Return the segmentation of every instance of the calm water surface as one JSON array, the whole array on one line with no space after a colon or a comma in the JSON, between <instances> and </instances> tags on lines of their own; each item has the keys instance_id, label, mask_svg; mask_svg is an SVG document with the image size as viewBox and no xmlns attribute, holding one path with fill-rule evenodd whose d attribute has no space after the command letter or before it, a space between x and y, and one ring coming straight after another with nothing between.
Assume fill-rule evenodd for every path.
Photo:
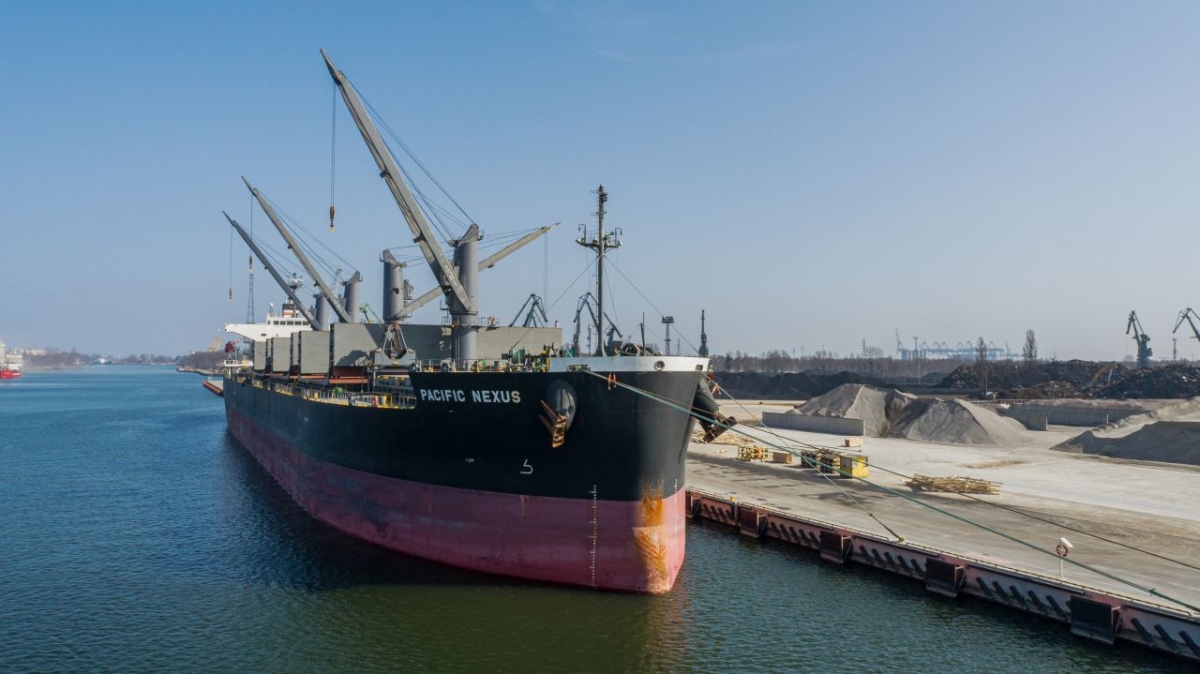
<instances>
[{"instance_id":1,"label":"calm water surface","mask_svg":"<svg viewBox=\"0 0 1200 674\"><path fill-rule=\"evenodd\" d=\"M869 570L829 568L810 554L781 545L754 543L712 525L689 524L688 559L674 591L665 597L614 595L501 579L441 567L362 544L311 520L226 433L221 400L201 388L199 377L163 368L108 366L62 372L32 372L0 389L0 672L391 672L936 672L1192 672L1192 666L1128 646L1092 646L1070 636L1066 628L969 600L957 603L929 597L920 586Z\"/></svg>"}]
</instances>

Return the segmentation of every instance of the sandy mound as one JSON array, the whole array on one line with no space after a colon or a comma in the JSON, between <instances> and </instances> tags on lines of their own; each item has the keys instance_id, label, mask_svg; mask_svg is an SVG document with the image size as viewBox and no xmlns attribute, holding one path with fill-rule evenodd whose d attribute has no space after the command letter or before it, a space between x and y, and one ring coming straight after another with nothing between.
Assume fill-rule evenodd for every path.
<instances>
[{"instance_id":1,"label":"sandy mound","mask_svg":"<svg viewBox=\"0 0 1200 674\"><path fill-rule=\"evenodd\" d=\"M1189 400L1163 406L1144 414L1135 415L1093 430L1087 431L1054 448L1117 458L1200 465L1200 396Z\"/></svg>"},{"instance_id":2,"label":"sandy mound","mask_svg":"<svg viewBox=\"0 0 1200 674\"><path fill-rule=\"evenodd\" d=\"M865 434L874 437L896 437L937 443L1015 446L1030 441L1030 436L1020 422L999 415L993 411L961 400L924 399L897 391L858 384L845 384L796 408L795 413L820 417L843 417L863 420Z\"/></svg>"},{"instance_id":3,"label":"sandy mound","mask_svg":"<svg viewBox=\"0 0 1200 674\"><path fill-rule=\"evenodd\" d=\"M864 422L864 431L867 436L883 437L890 427L889 416L895 414L905 405L916 399L915 397L895 390L883 389L861 384L845 384L828 393L811 400L795 409L797 413L814 416L837 417L859 419Z\"/></svg>"},{"instance_id":4,"label":"sandy mound","mask_svg":"<svg viewBox=\"0 0 1200 674\"><path fill-rule=\"evenodd\" d=\"M1030 436L1020 422L1000 416L993 411L970 403L955 399L919 400L908 405L900 416L894 420L889 436L931 442L959 444L982 444L1004 446L1016 446L1029 442Z\"/></svg>"},{"instance_id":5,"label":"sandy mound","mask_svg":"<svg viewBox=\"0 0 1200 674\"><path fill-rule=\"evenodd\" d=\"M1105 437L1095 431L1088 431L1057 447L1097 455L1119 458L1200 465L1200 421L1159 421L1143 425L1130 434Z\"/></svg>"}]
</instances>

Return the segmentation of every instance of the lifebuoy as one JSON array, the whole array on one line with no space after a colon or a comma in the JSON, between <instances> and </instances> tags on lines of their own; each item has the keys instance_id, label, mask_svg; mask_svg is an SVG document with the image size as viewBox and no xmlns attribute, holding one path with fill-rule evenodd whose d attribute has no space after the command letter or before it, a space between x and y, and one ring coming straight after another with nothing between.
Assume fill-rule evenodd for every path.
<instances>
[{"instance_id":1,"label":"lifebuoy","mask_svg":"<svg viewBox=\"0 0 1200 674\"><path fill-rule=\"evenodd\" d=\"M1063 557L1068 556L1069 548L1064 544L1060 542L1056 546L1055 551L1058 556Z\"/></svg>"}]
</instances>

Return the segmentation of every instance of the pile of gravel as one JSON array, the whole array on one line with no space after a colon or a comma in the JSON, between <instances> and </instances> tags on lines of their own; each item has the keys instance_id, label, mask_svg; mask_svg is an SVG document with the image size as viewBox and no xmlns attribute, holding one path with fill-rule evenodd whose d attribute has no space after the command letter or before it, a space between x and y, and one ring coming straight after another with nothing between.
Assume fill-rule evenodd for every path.
<instances>
[{"instance_id":1,"label":"pile of gravel","mask_svg":"<svg viewBox=\"0 0 1200 674\"><path fill-rule=\"evenodd\" d=\"M1127 417L1099 428L1087 431L1059 445L1055 449L1085 453L1115 458L1200 465L1200 396L1188 400L1157 406L1147 412Z\"/></svg>"},{"instance_id":2,"label":"pile of gravel","mask_svg":"<svg viewBox=\"0 0 1200 674\"><path fill-rule=\"evenodd\" d=\"M894 390L858 384L845 384L796 408L795 413L813 416L855 418L863 421L865 434L874 437L895 437L936 443L1016 446L1027 442L1032 438L1019 421L1001 416L989 409L956 399L920 398Z\"/></svg>"},{"instance_id":3,"label":"pile of gravel","mask_svg":"<svg viewBox=\"0 0 1200 674\"><path fill-rule=\"evenodd\" d=\"M765 400L807 400L827 393L846 383L872 384L881 385L880 381L854 373L846 372L834 374L816 374L802 373L770 374L751 372L717 372L714 377L717 383L734 398Z\"/></svg>"},{"instance_id":4,"label":"pile of gravel","mask_svg":"<svg viewBox=\"0 0 1200 674\"><path fill-rule=\"evenodd\" d=\"M920 441L955 444L978 444L1010 447L1024 444L1030 441L1031 436L1022 424L1014 419L1001 416L990 409L957 399L929 399L918 401L907 406L902 419L897 419L887 437L899 437Z\"/></svg>"},{"instance_id":5,"label":"pile of gravel","mask_svg":"<svg viewBox=\"0 0 1200 674\"><path fill-rule=\"evenodd\" d=\"M1117 458L1200 465L1200 421L1158 421L1143 426L1132 433L1123 436L1105 437L1089 430L1059 447L1090 454Z\"/></svg>"},{"instance_id":6,"label":"pile of gravel","mask_svg":"<svg viewBox=\"0 0 1200 674\"><path fill-rule=\"evenodd\" d=\"M837 417L859 419L864 422L864 431L868 436L883 437L890 427L889 414L894 414L905 405L916 399L917 397L891 389L885 389L859 384L845 384L796 408L797 413L814 416Z\"/></svg>"}]
</instances>

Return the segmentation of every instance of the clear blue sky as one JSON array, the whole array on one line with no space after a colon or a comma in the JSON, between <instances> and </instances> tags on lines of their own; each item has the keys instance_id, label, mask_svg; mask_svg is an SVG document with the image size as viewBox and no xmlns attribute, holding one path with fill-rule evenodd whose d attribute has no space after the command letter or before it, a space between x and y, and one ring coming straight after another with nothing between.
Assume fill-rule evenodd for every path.
<instances>
[{"instance_id":1,"label":"clear blue sky","mask_svg":"<svg viewBox=\"0 0 1200 674\"><path fill-rule=\"evenodd\" d=\"M107 353L179 353L202 348L246 313L245 246L234 245L234 302L228 300L231 240L222 209L248 225L251 209L242 174L364 275L363 299L379 310L379 251L411 240L344 107L337 110L337 232L327 232L333 89L317 50L323 47L490 237L562 221L555 233L485 274L481 311L507 323L530 292L542 293L547 258L552 317L571 323L586 257L573 242L576 223L593 223L593 189L603 181L610 194L608 223L625 231L615 262L652 304L618 276L612 285L621 327L632 330L645 311L652 341L660 338L659 310L697 345L700 309L707 309L714 352L775 349L857 351L863 339L894 354L895 333L951 343L980 336L1018 348L1027 327L1036 331L1044 357L1122 358L1133 349L1124 331L1127 312L1136 308L1158 354L1169 357L1175 314L1200 302L1196 265L1200 214L1200 2L575 3L543 0L530 2L326 3L5 2L0 7L0 186L0 338L12 346L52 346ZM261 269L256 279L258 313L282 297ZM433 283L419 262L408 267L420 293ZM1179 332L1181 356L1200 357L1200 345ZM256 212L255 232L277 244ZM437 320L434 304L417 319Z\"/></svg>"}]
</instances>

